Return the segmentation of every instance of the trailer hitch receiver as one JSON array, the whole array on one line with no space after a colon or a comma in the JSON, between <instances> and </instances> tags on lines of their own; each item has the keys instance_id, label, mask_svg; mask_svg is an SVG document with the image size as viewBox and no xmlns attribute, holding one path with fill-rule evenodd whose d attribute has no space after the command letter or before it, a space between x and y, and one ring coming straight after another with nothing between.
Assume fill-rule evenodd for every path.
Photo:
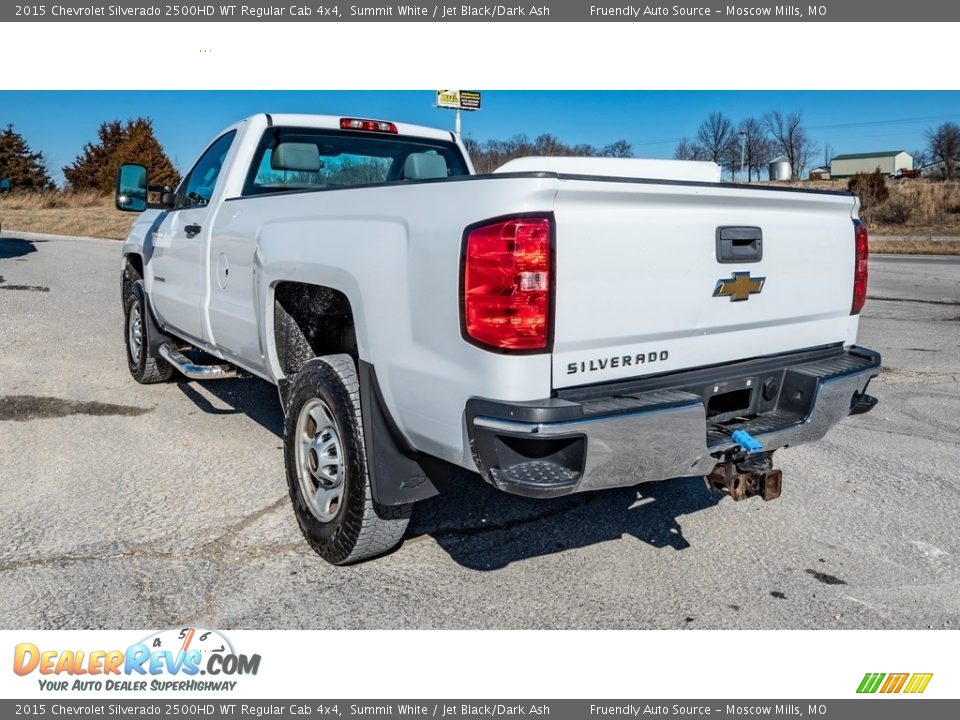
<instances>
[{"instance_id":1,"label":"trailer hitch receiver","mask_svg":"<svg viewBox=\"0 0 960 720\"><path fill-rule=\"evenodd\" d=\"M729 459L716 465L712 472L705 477L708 487L730 495L736 501L760 495L766 502L780 497L782 485L782 470L772 468L772 452L753 455L738 459Z\"/></svg>"}]
</instances>

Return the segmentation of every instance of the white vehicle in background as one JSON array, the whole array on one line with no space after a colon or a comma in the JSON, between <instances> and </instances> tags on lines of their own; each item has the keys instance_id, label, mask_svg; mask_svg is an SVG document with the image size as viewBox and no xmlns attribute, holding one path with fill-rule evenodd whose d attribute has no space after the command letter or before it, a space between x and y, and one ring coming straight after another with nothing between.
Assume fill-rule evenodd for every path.
<instances>
[{"instance_id":1,"label":"white vehicle in background","mask_svg":"<svg viewBox=\"0 0 960 720\"><path fill-rule=\"evenodd\" d=\"M122 296L130 373L141 383L164 381L177 371L193 379L217 379L247 372L277 385L285 417L285 464L291 499L300 527L315 550L331 563L348 563L385 552L400 542L414 503L443 491L451 467L467 468L508 493L546 497L698 474L735 498L779 496L781 475L770 463L774 450L818 439L845 416L874 407L866 385L879 371L879 354L855 345L860 311L866 297L867 237L851 193L723 184L713 163L575 158L522 158L489 175L475 175L462 143L450 132L383 121L321 116L257 114L228 128L211 142L177 189L148 209L148 174L142 166L124 165L118 177L117 207L141 213L123 247Z\"/></svg>"}]
</instances>

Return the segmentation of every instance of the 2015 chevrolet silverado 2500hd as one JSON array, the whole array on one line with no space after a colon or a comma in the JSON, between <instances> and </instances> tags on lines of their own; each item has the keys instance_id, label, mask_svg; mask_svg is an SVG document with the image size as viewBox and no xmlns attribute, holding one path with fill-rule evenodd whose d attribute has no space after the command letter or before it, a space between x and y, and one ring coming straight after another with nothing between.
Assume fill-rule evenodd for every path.
<instances>
[{"instance_id":1,"label":"2015 chevrolet silverado 2500hd","mask_svg":"<svg viewBox=\"0 0 960 720\"><path fill-rule=\"evenodd\" d=\"M724 184L714 163L573 158L522 158L489 175L475 175L460 139L449 132L383 121L320 116L257 114L227 129L209 145L177 188L149 206L147 170L128 164L118 174L117 207L140 212L123 247L122 286L127 358L132 376L142 384L167 380L175 370L197 380L251 373L277 385L285 417L285 465L292 505L305 536L323 558L339 565L381 553L400 543L413 503L441 492L452 466L478 472L497 488L524 495L544 497L696 474L735 497L780 495L780 473L770 465L773 450L818 439L844 417L873 407L866 385L879 371L879 354L854 345L867 282L867 234L857 217L858 201L852 194Z\"/></svg>"}]
</instances>

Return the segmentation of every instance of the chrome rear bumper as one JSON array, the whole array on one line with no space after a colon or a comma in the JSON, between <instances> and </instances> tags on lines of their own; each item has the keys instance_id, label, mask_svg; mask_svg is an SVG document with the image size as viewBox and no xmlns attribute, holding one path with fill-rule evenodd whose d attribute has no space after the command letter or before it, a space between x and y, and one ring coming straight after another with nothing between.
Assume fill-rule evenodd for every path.
<instances>
[{"instance_id":1,"label":"chrome rear bumper","mask_svg":"<svg viewBox=\"0 0 960 720\"><path fill-rule=\"evenodd\" d=\"M707 475L726 451L737 448L729 434L742 428L762 443L764 452L818 440L855 408L873 407L863 400L868 382L880 372L880 355L865 348L839 348L795 354L679 374L666 378L611 385L604 389L592 388L536 403L500 403L477 399L468 402L467 417L474 457L483 477L503 490L530 496L547 497L690 475ZM719 388L737 388L739 398L751 398L742 413L718 412L712 399ZM767 383L776 383L776 393L767 399Z\"/></svg>"}]
</instances>

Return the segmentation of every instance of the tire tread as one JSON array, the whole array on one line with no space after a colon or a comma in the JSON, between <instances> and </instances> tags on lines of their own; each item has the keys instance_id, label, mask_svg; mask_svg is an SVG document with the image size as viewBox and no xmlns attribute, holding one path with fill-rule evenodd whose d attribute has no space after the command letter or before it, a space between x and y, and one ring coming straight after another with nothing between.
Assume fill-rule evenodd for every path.
<instances>
[{"instance_id":1,"label":"tire tread","mask_svg":"<svg viewBox=\"0 0 960 720\"><path fill-rule=\"evenodd\" d=\"M138 383L145 384L152 384L168 381L173 375L175 368L160 356L151 354L149 346L147 314L149 310L146 302L146 294L142 280L135 280L130 285L130 290L124 308L124 345L129 367L131 374ZM141 349L141 365L135 368L132 363L126 337L130 306L134 302L140 304L140 310L143 321L143 343Z\"/></svg>"},{"instance_id":2,"label":"tire tread","mask_svg":"<svg viewBox=\"0 0 960 720\"><path fill-rule=\"evenodd\" d=\"M345 353L314 358L301 368L294 381L291 398L296 398L303 384L325 381L321 376L331 373L343 388L349 406L347 410L352 415L353 427L343 430L358 454L364 495L362 503L348 502L345 509L348 514L342 521L349 533L340 532L332 543L316 537L304 523L300 522L302 532L313 549L330 562L337 565L346 565L389 552L401 542L412 513L412 505L388 506L377 504L373 497L365 449L360 398L360 386L353 358ZM290 407L289 413L297 412L297 407ZM291 481L291 494L295 484Z\"/></svg>"}]
</instances>

